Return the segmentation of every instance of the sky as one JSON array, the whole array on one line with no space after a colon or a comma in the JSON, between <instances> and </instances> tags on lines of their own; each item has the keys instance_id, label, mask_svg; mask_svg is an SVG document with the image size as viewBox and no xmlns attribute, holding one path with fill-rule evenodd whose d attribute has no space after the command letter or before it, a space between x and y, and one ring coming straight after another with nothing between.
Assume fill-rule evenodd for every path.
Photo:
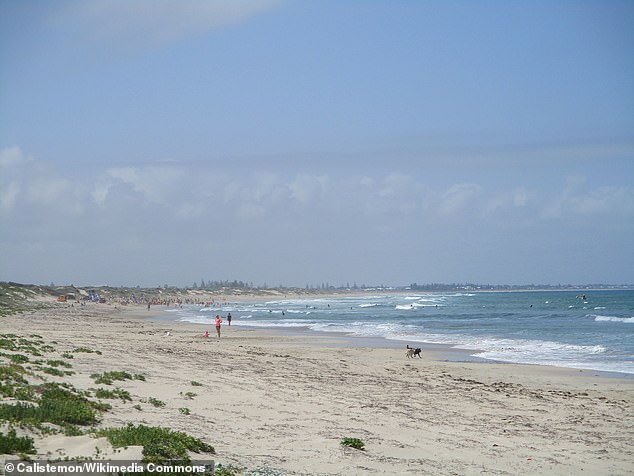
<instances>
[{"instance_id":1,"label":"sky","mask_svg":"<svg viewBox=\"0 0 634 476\"><path fill-rule=\"evenodd\" d=\"M295 0L58 0L0 0L0 280L26 283L129 286L190 286L203 280L240 280L257 286L394 285L433 283L547 284L634 283L634 1L611 1Z\"/></svg>"}]
</instances>

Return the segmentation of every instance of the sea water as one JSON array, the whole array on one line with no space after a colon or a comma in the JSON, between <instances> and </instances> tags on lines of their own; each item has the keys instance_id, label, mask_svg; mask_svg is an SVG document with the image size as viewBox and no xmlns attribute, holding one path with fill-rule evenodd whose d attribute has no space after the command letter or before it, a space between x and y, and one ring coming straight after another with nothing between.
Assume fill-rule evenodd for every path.
<instances>
[{"instance_id":1,"label":"sea water","mask_svg":"<svg viewBox=\"0 0 634 476\"><path fill-rule=\"evenodd\" d=\"M287 328L310 331L332 332L365 337L377 337L414 345L426 343L445 344L455 348L469 350L479 358L505 362L546 365L634 374L634 290L601 290L582 293L571 291L427 293L379 293L371 295L302 299L283 299L264 302L246 302L227 304L218 307L184 306L171 312L176 320L213 325L214 315L232 313L232 325L274 329Z\"/></svg>"}]
</instances>

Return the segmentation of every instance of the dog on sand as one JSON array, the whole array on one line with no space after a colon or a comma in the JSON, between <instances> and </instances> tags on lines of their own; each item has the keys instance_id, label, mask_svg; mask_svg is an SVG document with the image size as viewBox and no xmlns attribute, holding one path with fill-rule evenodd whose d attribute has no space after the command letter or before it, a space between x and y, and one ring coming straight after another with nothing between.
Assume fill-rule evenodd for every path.
<instances>
[{"instance_id":1,"label":"dog on sand","mask_svg":"<svg viewBox=\"0 0 634 476\"><path fill-rule=\"evenodd\" d=\"M417 356L422 359L421 352L421 348L413 348L408 345L407 344L407 349L406 354L407 358L413 358Z\"/></svg>"}]
</instances>

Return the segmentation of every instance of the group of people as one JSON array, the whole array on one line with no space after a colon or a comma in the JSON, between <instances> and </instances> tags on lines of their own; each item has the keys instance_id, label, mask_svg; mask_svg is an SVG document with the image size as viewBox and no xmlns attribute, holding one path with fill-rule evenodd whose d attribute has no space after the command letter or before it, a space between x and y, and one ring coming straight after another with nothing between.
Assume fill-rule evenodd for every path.
<instances>
[{"instance_id":1,"label":"group of people","mask_svg":"<svg viewBox=\"0 0 634 476\"><path fill-rule=\"evenodd\" d=\"M221 329L222 319L220 315L218 314L215 319L215 325L217 333L218 338L220 338L221 334ZM227 317L227 321L229 326L231 325L232 318L231 313L228 313ZM204 337L209 337L209 332L205 331Z\"/></svg>"}]
</instances>

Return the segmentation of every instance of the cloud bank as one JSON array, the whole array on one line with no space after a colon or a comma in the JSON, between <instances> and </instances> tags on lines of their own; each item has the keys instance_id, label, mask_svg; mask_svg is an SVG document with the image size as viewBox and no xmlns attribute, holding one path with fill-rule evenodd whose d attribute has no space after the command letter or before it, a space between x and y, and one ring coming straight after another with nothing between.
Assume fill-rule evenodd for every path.
<instances>
[{"instance_id":1,"label":"cloud bank","mask_svg":"<svg viewBox=\"0 0 634 476\"><path fill-rule=\"evenodd\" d=\"M315 274L328 273L315 264L323 253L333 255L349 248L350 254L341 258L340 266L361 269L364 258L378 254L385 245L410 247L430 264L429 254L457 252L470 241L482 247L482 254L509 248L509 237L525 237L527 246L531 235L542 235L550 227L593 237L593 229L609 227L621 236L631 236L634 225L634 187L595 185L582 176L563 177L558 186L545 192L526 183L510 183L492 188L483 181L436 184L419 174L398 172L357 174L335 170L330 173L282 172L260 168L245 172L239 165L160 163L146 165L93 168L89 174L64 171L29 156L16 146L0 151L1 180L0 213L2 224L2 242L4 249L53 251L61 246L83 256L90 256L90 250L108 249L130 263L154 253L167 253L183 266L182 275L197 267L194 249L200 254L200 262L210 267L215 261L224 274L241 269L243 274L234 278L252 280L240 250L247 249L261 257L270 253L271 260L264 264L281 283L298 285L302 270L277 277L277 272L292 266L275 263L287 256L309 256ZM232 256L226 263L221 256ZM259 273L265 281L266 270Z\"/></svg>"}]
</instances>

